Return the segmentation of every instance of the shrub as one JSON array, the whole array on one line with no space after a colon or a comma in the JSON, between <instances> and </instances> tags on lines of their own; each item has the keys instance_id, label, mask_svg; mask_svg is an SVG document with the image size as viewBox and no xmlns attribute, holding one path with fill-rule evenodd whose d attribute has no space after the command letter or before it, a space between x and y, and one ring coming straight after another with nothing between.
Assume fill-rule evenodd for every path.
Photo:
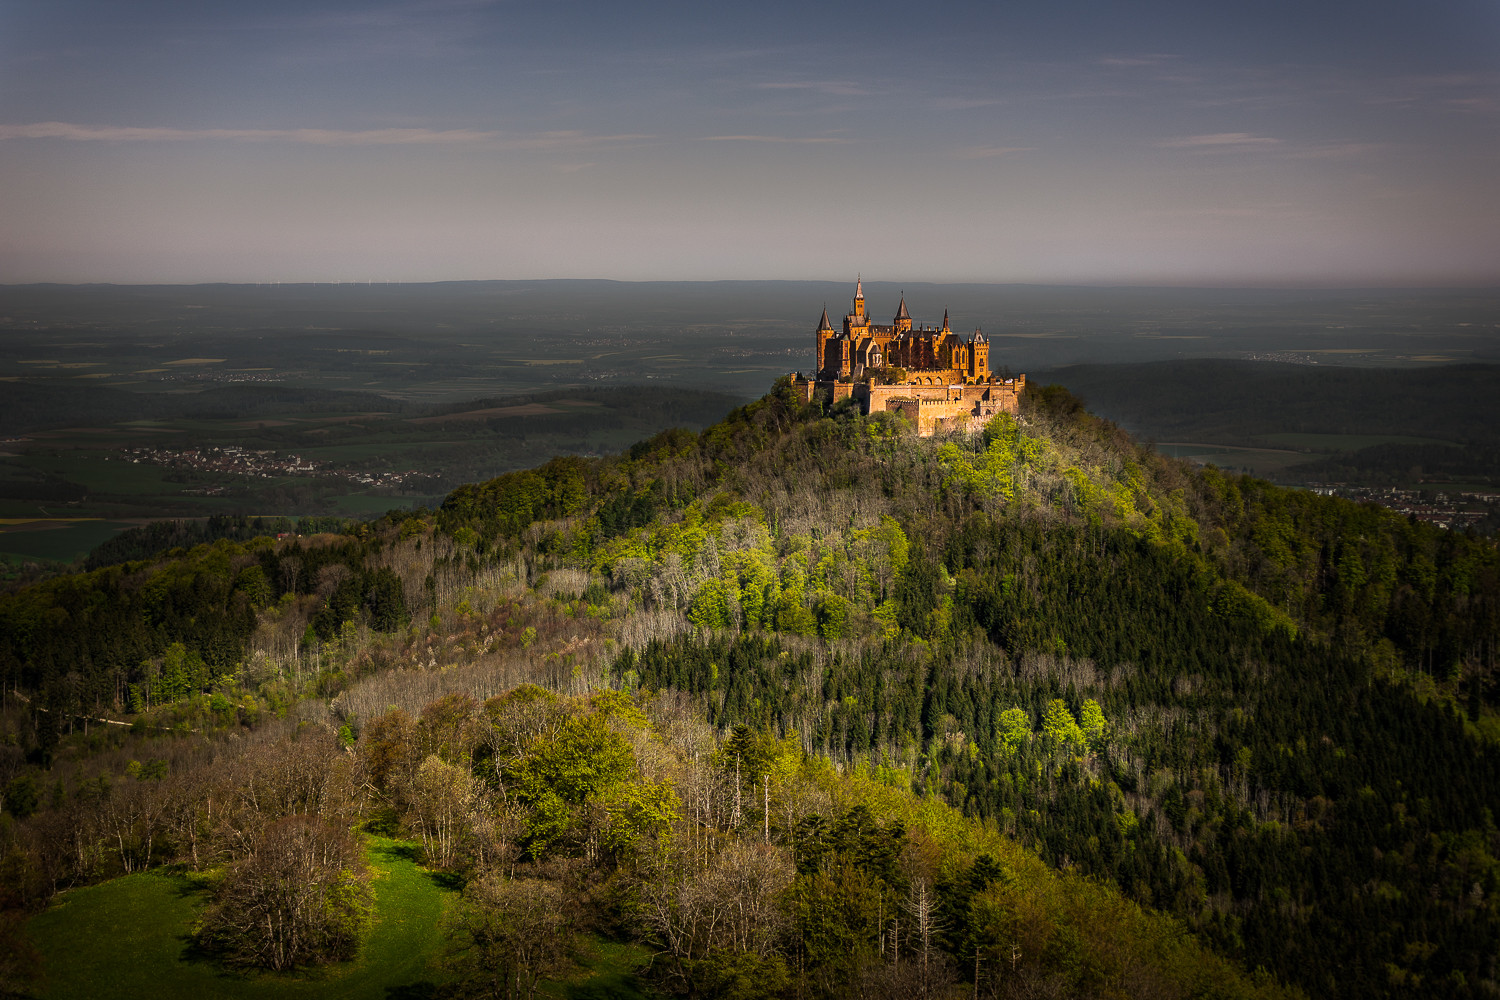
<instances>
[{"instance_id":1,"label":"shrub","mask_svg":"<svg viewBox=\"0 0 1500 1000\"><path fill-rule=\"evenodd\" d=\"M457 978L452 988L461 997L498 997L514 998L535 996L537 981L566 969L573 929L565 911L565 892L556 884L536 879L506 879L494 872L472 881L464 892L463 904L449 920L450 968Z\"/></svg>"}]
</instances>

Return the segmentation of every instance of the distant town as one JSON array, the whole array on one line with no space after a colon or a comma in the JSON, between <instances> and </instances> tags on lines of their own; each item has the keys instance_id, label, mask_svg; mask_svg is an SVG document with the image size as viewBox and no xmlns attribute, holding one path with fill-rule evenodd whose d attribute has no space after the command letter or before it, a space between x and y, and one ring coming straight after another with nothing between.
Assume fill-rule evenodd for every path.
<instances>
[{"instance_id":1,"label":"distant town","mask_svg":"<svg viewBox=\"0 0 1500 1000\"><path fill-rule=\"evenodd\" d=\"M303 458L299 455L277 455L273 450L256 450L233 446L207 446L199 448L175 449L145 446L121 449L133 464L145 463L179 469L262 478L289 476L343 478L368 488L400 486L409 477L429 475L416 470L373 472L332 468L330 464Z\"/></svg>"},{"instance_id":2,"label":"distant town","mask_svg":"<svg viewBox=\"0 0 1500 1000\"><path fill-rule=\"evenodd\" d=\"M1368 487L1340 484L1310 483L1305 487L1320 495L1338 496L1362 502L1374 503L1415 519L1447 529L1460 530L1477 526L1500 515L1500 492L1444 492L1386 487Z\"/></svg>"}]
</instances>

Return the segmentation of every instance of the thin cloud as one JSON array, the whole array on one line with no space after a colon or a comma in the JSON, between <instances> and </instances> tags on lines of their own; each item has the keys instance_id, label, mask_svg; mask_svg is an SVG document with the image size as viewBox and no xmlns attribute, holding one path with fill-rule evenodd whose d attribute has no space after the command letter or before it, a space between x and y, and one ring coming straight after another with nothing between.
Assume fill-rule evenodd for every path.
<instances>
[{"instance_id":1,"label":"thin cloud","mask_svg":"<svg viewBox=\"0 0 1500 1000\"><path fill-rule=\"evenodd\" d=\"M1404 78L1405 82L1422 89L1461 88L1488 88L1496 85L1498 73L1448 73L1446 74L1429 74L1408 76Z\"/></svg>"},{"instance_id":2,"label":"thin cloud","mask_svg":"<svg viewBox=\"0 0 1500 1000\"><path fill-rule=\"evenodd\" d=\"M955 155L960 159L986 159L1007 156L1013 154L1034 151L1036 147L965 147L956 151Z\"/></svg>"},{"instance_id":3,"label":"thin cloud","mask_svg":"<svg viewBox=\"0 0 1500 1000\"><path fill-rule=\"evenodd\" d=\"M867 96L871 91L851 81L769 81L756 84L757 89L772 90L811 90L823 93L842 96Z\"/></svg>"},{"instance_id":4,"label":"thin cloud","mask_svg":"<svg viewBox=\"0 0 1500 1000\"><path fill-rule=\"evenodd\" d=\"M1347 143L1332 143L1288 152L1290 156L1309 159L1336 159L1353 158L1387 150L1389 146L1383 143L1363 143L1349 142Z\"/></svg>"},{"instance_id":5,"label":"thin cloud","mask_svg":"<svg viewBox=\"0 0 1500 1000\"><path fill-rule=\"evenodd\" d=\"M1006 102L999 98L970 98L949 97L933 99L932 105L935 109L945 111L956 111L969 110L999 105Z\"/></svg>"},{"instance_id":6,"label":"thin cloud","mask_svg":"<svg viewBox=\"0 0 1500 1000\"><path fill-rule=\"evenodd\" d=\"M518 136L505 138L498 143L506 148L536 150L572 150L612 145L621 145L639 142L655 138L650 134L639 133L606 135L595 135L575 130L545 132L528 136Z\"/></svg>"},{"instance_id":7,"label":"thin cloud","mask_svg":"<svg viewBox=\"0 0 1500 1000\"><path fill-rule=\"evenodd\" d=\"M187 129L166 127L92 126L61 122L44 122L25 124L0 124L0 140L29 139L59 139L67 141L172 142L209 140L251 142L283 142L329 146L404 145L489 145L501 148L536 150L574 149L623 144L652 138L644 134L594 135L578 131L555 131L532 134L514 134L472 129L437 130L421 128L393 128L362 130L309 129Z\"/></svg>"},{"instance_id":8,"label":"thin cloud","mask_svg":"<svg viewBox=\"0 0 1500 1000\"><path fill-rule=\"evenodd\" d=\"M1220 151L1240 149L1259 149L1279 145L1282 141L1275 138L1240 132L1241 133L1219 133L1182 137L1164 141L1157 145L1164 148L1192 149L1202 151Z\"/></svg>"},{"instance_id":9,"label":"thin cloud","mask_svg":"<svg viewBox=\"0 0 1500 1000\"><path fill-rule=\"evenodd\" d=\"M1179 138L1158 143L1158 147L1182 149L1208 153L1243 150L1272 152L1286 158L1328 160L1353 159L1388 150L1389 146L1383 143L1339 142L1308 145L1290 144L1276 138L1245 133L1222 133Z\"/></svg>"},{"instance_id":10,"label":"thin cloud","mask_svg":"<svg viewBox=\"0 0 1500 1000\"><path fill-rule=\"evenodd\" d=\"M164 127L90 126L60 122L0 125L0 139L60 139L72 141L179 141L202 140L274 141L327 145L450 144L493 141L500 133L467 129L451 130L435 130L418 128L394 128L367 130L299 129L188 129Z\"/></svg>"},{"instance_id":11,"label":"thin cloud","mask_svg":"<svg viewBox=\"0 0 1500 1000\"><path fill-rule=\"evenodd\" d=\"M1447 107L1456 111L1478 113L1492 113L1500 109L1500 102L1491 97L1482 96L1463 98L1454 98L1444 102Z\"/></svg>"},{"instance_id":12,"label":"thin cloud","mask_svg":"<svg viewBox=\"0 0 1500 1000\"><path fill-rule=\"evenodd\" d=\"M1158 218L1228 219L1240 219L1273 216L1284 216L1295 209L1286 203L1278 203L1260 206L1171 209L1144 211L1140 215Z\"/></svg>"},{"instance_id":13,"label":"thin cloud","mask_svg":"<svg viewBox=\"0 0 1500 1000\"><path fill-rule=\"evenodd\" d=\"M720 135L703 137L704 141L728 141L778 143L811 144L844 144L853 141L847 138L833 137L799 137L768 135L738 134L740 135Z\"/></svg>"},{"instance_id":14,"label":"thin cloud","mask_svg":"<svg viewBox=\"0 0 1500 1000\"><path fill-rule=\"evenodd\" d=\"M1103 57L1096 60L1096 64L1104 66L1126 68L1151 67L1159 66L1166 62L1180 57L1168 54L1146 54L1146 55L1127 57Z\"/></svg>"},{"instance_id":15,"label":"thin cloud","mask_svg":"<svg viewBox=\"0 0 1500 1000\"><path fill-rule=\"evenodd\" d=\"M1435 109L1474 113L1492 113L1500 109L1500 102L1493 96L1500 85L1500 73L1454 73L1409 76L1390 81L1388 90L1365 98L1366 103L1378 106L1410 107L1423 104Z\"/></svg>"}]
</instances>

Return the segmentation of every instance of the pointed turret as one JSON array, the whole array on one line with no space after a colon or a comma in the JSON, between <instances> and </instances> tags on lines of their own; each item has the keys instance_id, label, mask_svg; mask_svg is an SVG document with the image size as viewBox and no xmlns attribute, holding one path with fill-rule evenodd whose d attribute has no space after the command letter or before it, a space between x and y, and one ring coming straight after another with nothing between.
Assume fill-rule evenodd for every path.
<instances>
[{"instance_id":1,"label":"pointed turret","mask_svg":"<svg viewBox=\"0 0 1500 1000\"><path fill-rule=\"evenodd\" d=\"M949 331L950 327L949 315L947 309L945 309L942 324L942 331Z\"/></svg>"},{"instance_id":2,"label":"pointed turret","mask_svg":"<svg viewBox=\"0 0 1500 1000\"><path fill-rule=\"evenodd\" d=\"M818 328L818 332L827 332L832 333L834 330L829 319L825 306L823 310L820 322Z\"/></svg>"},{"instance_id":3,"label":"pointed turret","mask_svg":"<svg viewBox=\"0 0 1500 1000\"><path fill-rule=\"evenodd\" d=\"M902 333L909 332L911 328L911 319L904 300L904 292L903 292L897 314L894 319L894 325L895 331L898 335Z\"/></svg>"},{"instance_id":4,"label":"pointed turret","mask_svg":"<svg viewBox=\"0 0 1500 1000\"><path fill-rule=\"evenodd\" d=\"M856 326L861 327L869 325L866 317L865 301L862 289L862 277L857 277L856 293L853 302L852 311L846 326Z\"/></svg>"}]
</instances>

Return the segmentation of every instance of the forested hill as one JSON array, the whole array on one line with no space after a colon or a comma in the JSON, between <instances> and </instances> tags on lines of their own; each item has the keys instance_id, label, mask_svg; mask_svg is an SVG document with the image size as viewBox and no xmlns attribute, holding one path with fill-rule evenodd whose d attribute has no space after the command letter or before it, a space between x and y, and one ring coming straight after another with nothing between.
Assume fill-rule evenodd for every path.
<instances>
[{"instance_id":1,"label":"forested hill","mask_svg":"<svg viewBox=\"0 0 1500 1000\"><path fill-rule=\"evenodd\" d=\"M1488 447L1500 444L1494 401L1500 394L1500 365L1473 363L1395 368L1369 368L1201 358L1114 365L1080 364L1047 373L1083 398L1092 409L1165 441L1206 441L1251 443L1265 435L1279 432L1356 435L1397 435Z\"/></svg>"},{"instance_id":2,"label":"forested hill","mask_svg":"<svg viewBox=\"0 0 1500 1000\"><path fill-rule=\"evenodd\" d=\"M1212 995L1198 958L1170 957L1122 914L1106 933L1077 907L1026 908L1020 855L966 853L930 831L870 827L794 776L787 749L920 800L940 799L1001 842L1030 849L1063 877L1060 900L1090 884L1181 920L1202 946L1314 996L1491 996L1499 986L1500 888L1495 643L1500 637L1500 555L1492 541L1447 533L1376 509L1184 466L1141 447L1056 387L1029 391L1018 418L998 417L979 434L921 441L896 417L802 407L784 386L700 434L670 430L613 459L565 459L456 490L433 514L394 514L342 536L229 542L47 582L0 598L3 679L18 759L6 794L15 853L38 857L16 888L17 897L141 864L139 842L95 832L81 798L129 754L161 756L159 729L237 730L289 712L340 731L374 776L346 810L422 834L464 829L440 861L482 884L495 852L534 866L570 856L590 871L627 872L608 934L633 934L672 958L661 987L715 996L737 954L792 995L900 970L887 925L927 885L948 981L988 995ZM623 690L650 716L632 723L633 761L654 760L651 739L676 747L648 796L564 778L554 762L522 779L505 769L565 731L485 699L525 680L571 695ZM677 914L684 870L646 856L691 842L703 856L756 836L788 857L791 892L740 945L677 936L673 923L627 917L649 899ZM469 782L465 806L435 817L422 747ZM709 745L684 750L664 720L688 712L711 725ZM145 857L183 857L189 840L164 828ZM83 721L138 712L135 735L102 732ZM597 709L551 702L586 737ZM658 817L613 842L607 816ZM1271 986L1224 975L1224 993ZM496 808L516 832L495 849ZM465 709L437 708L443 695L477 698ZM76 835L44 837L67 815Z\"/></svg>"}]
</instances>

